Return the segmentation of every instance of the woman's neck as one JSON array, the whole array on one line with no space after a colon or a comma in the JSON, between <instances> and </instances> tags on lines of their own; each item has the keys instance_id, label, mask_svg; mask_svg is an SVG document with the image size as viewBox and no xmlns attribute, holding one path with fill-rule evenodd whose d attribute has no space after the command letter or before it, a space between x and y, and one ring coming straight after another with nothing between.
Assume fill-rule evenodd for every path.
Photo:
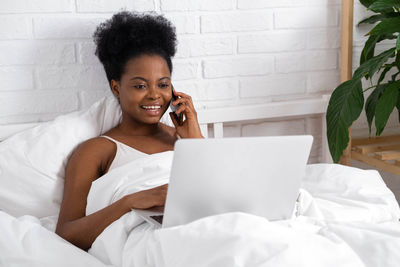
<instances>
[{"instance_id":1,"label":"woman's neck","mask_svg":"<svg viewBox=\"0 0 400 267\"><path fill-rule=\"evenodd\" d=\"M137 136L152 136L158 134L160 131L160 122L159 122L155 124L147 124L131 120L123 117L121 122L117 127L124 135Z\"/></svg>"}]
</instances>

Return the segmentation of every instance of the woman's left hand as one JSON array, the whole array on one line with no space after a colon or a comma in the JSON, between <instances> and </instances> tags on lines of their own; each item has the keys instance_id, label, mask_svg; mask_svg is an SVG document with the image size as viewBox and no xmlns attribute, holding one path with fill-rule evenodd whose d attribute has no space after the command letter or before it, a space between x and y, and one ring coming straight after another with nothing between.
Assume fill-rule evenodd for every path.
<instances>
[{"instance_id":1,"label":"woman's left hand","mask_svg":"<svg viewBox=\"0 0 400 267\"><path fill-rule=\"evenodd\" d=\"M200 127L197 118L197 113L194 107L192 99L189 95L179 92L174 91L175 95L180 98L172 102L172 105L179 105L179 106L176 112L178 114L184 114L185 118L179 126L178 122L170 111L170 116L173 123L176 129L177 134L182 138L204 138L201 133Z\"/></svg>"}]
</instances>

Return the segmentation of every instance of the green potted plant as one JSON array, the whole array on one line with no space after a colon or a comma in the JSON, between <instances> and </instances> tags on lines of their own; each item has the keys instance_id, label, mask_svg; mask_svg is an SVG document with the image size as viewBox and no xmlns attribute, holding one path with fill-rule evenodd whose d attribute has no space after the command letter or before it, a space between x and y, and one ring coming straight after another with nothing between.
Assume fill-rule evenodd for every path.
<instances>
[{"instance_id":1,"label":"green potted plant","mask_svg":"<svg viewBox=\"0 0 400 267\"><path fill-rule=\"evenodd\" d=\"M369 37L365 44L361 53L360 65L355 71L351 79L339 85L333 92L330 99L326 115L327 125L327 136L330 152L334 162L338 162L349 141L349 128L352 124L360 115L364 106L364 93L371 91L365 103L365 108L370 134L373 120L376 128L376 135L379 136L385 128L387 121L396 106L399 113L399 121L400 119L400 74L400 0L360 0L361 4L376 13L360 22L359 25L366 23L373 24L377 23L368 34ZM394 40L394 46L376 55L375 50L376 44L384 40ZM370 80L371 84L363 89L362 79ZM392 69L391 76L387 75Z\"/></svg>"}]
</instances>

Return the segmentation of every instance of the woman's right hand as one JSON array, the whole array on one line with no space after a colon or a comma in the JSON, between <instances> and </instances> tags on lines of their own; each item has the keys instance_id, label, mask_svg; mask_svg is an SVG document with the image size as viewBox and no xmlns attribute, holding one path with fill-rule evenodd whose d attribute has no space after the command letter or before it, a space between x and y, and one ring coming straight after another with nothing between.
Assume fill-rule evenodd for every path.
<instances>
[{"instance_id":1,"label":"woman's right hand","mask_svg":"<svg viewBox=\"0 0 400 267\"><path fill-rule=\"evenodd\" d=\"M168 187L168 183L164 185L160 186L150 189L141 191L131 194L127 196L128 202L129 207L132 209L146 209L151 208L157 206L164 206L165 204Z\"/></svg>"},{"instance_id":2,"label":"woman's right hand","mask_svg":"<svg viewBox=\"0 0 400 267\"><path fill-rule=\"evenodd\" d=\"M185 115L185 119L180 125L171 112L170 115L172 121L175 127L177 135L183 138L204 138L201 133L200 127L198 122L197 115L192 99L190 96L181 92L174 91L174 94L179 98L171 103L173 104L171 105L178 106L176 113Z\"/></svg>"}]
</instances>

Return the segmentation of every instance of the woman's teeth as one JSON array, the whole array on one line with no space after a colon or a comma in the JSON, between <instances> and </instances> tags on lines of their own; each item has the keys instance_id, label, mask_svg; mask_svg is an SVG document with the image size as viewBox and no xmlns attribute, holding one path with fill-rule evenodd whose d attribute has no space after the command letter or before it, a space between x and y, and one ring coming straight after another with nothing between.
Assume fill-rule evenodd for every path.
<instances>
[{"instance_id":1,"label":"woman's teeth","mask_svg":"<svg viewBox=\"0 0 400 267\"><path fill-rule=\"evenodd\" d=\"M159 109L162 107L160 106L143 106L141 107L147 110L154 110Z\"/></svg>"}]
</instances>

